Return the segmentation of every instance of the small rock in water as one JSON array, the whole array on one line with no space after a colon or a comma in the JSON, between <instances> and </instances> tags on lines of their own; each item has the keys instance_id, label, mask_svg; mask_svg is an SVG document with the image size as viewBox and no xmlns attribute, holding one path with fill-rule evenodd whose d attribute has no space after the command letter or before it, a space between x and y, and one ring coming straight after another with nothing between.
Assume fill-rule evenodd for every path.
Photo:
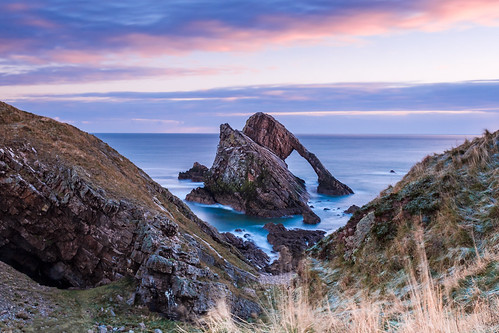
<instances>
[{"instance_id":1,"label":"small rock in water","mask_svg":"<svg viewBox=\"0 0 499 333\"><path fill-rule=\"evenodd\" d=\"M356 205L351 205L348 209L343 212L347 214L352 214L361 209L360 208L360 207Z\"/></svg>"},{"instance_id":2,"label":"small rock in water","mask_svg":"<svg viewBox=\"0 0 499 333\"><path fill-rule=\"evenodd\" d=\"M310 208L316 208L312 205L310 205Z\"/></svg>"},{"instance_id":3,"label":"small rock in water","mask_svg":"<svg viewBox=\"0 0 499 333\"><path fill-rule=\"evenodd\" d=\"M394 173L392 174L397 173L393 170L390 170L390 173Z\"/></svg>"},{"instance_id":4,"label":"small rock in water","mask_svg":"<svg viewBox=\"0 0 499 333\"><path fill-rule=\"evenodd\" d=\"M246 233L246 235L245 233L243 237L245 238L249 238L252 236L248 233Z\"/></svg>"},{"instance_id":5,"label":"small rock in water","mask_svg":"<svg viewBox=\"0 0 499 333\"><path fill-rule=\"evenodd\" d=\"M243 229L238 228L233 231L237 232L242 232L245 230Z\"/></svg>"},{"instance_id":6,"label":"small rock in water","mask_svg":"<svg viewBox=\"0 0 499 333\"><path fill-rule=\"evenodd\" d=\"M331 210L329 209L331 208L325 208L322 210L327 211Z\"/></svg>"}]
</instances>

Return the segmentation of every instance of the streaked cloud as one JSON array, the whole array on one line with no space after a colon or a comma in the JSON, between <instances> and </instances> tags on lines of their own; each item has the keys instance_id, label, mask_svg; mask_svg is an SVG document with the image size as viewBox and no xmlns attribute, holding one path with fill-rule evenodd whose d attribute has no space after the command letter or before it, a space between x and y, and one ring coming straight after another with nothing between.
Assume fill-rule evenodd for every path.
<instances>
[{"instance_id":1,"label":"streaked cloud","mask_svg":"<svg viewBox=\"0 0 499 333\"><path fill-rule=\"evenodd\" d=\"M284 112L267 112L274 116L288 116L311 117L338 116L359 116L363 117L384 116L397 116L420 115L432 115L437 114L454 115L475 114L486 113L487 111L479 110L392 110L388 111L384 110L368 111L365 110L361 111L350 110L348 111L306 111ZM223 117L240 117L244 116L249 117L254 113L220 113L216 116ZM490 112L498 112L499 109L489 111Z\"/></svg>"},{"instance_id":2,"label":"streaked cloud","mask_svg":"<svg viewBox=\"0 0 499 333\"><path fill-rule=\"evenodd\" d=\"M436 31L472 25L496 26L499 19L499 3L494 0L449 0L431 1L425 0L403 1L381 0L337 1L306 0L294 1L274 0L249 2L241 0L233 0L222 6L203 0L158 2L152 0L136 1L109 0L104 2L93 0L77 3L59 0L27 0L21 5L15 1L5 0L0 5L0 10L6 14L0 24L0 39L9 47L0 49L0 55L7 58L22 55L31 57L35 51L38 58L50 62L76 63L83 64L102 62L111 54L136 55L148 57L189 52L199 50L219 52L249 50L271 45L306 41L313 42L333 37L383 35L413 30Z\"/></svg>"},{"instance_id":3,"label":"streaked cloud","mask_svg":"<svg viewBox=\"0 0 499 333\"><path fill-rule=\"evenodd\" d=\"M0 86L5 85L27 85L71 83L81 83L102 81L125 80L136 80L149 77L170 78L192 76L205 76L229 73L240 73L244 71L243 67L229 66L214 68L172 68L150 67L116 66L95 66L63 65L38 65L16 64L7 64L0 62Z\"/></svg>"},{"instance_id":4,"label":"streaked cloud","mask_svg":"<svg viewBox=\"0 0 499 333\"><path fill-rule=\"evenodd\" d=\"M135 118L130 119L135 122L148 123L170 124L182 124L183 122L175 120L165 119L153 119Z\"/></svg>"},{"instance_id":5,"label":"streaked cloud","mask_svg":"<svg viewBox=\"0 0 499 333\"><path fill-rule=\"evenodd\" d=\"M242 128L246 119L255 112L267 112L279 119L297 133L417 133L478 134L485 128L492 130L499 128L499 80L432 84L392 83L363 83L235 87L205 90L169 92L117 92L28 96L12 103L19 107L48 116L66 118L70 115L74 125L91 132L217 132L220 123L228 122L236 128ZM304 97L297 100L296 96Z\"/></svg>"}]
</instances>

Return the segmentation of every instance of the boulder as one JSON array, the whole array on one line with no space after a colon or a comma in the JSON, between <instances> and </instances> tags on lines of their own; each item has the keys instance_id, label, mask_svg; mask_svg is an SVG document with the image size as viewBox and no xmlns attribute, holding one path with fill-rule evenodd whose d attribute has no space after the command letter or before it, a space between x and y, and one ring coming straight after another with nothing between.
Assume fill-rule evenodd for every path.
<instances>
[{"instance_id":1,"label":"boulder","mask_svg":"<svg viewBox=\"0 0 499 333\"><path fill-rule=\"evenodd\" d=\"M348 209L344 211L344 213L349 214L353 214L361 209L359 206L355 205L351 205Z\"/></svg>"}]
</instances>

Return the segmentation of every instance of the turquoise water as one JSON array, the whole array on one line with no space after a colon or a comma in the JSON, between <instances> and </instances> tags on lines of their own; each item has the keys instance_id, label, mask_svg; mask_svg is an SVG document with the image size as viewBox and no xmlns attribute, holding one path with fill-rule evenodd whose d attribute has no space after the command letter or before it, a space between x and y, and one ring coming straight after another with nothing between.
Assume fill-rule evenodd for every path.
<instances>
[{"instance_id":1,"label":"turquoise water","mask_svg":"<svg viewBox=\"0 0 499 333\"><path fill-rule=\"evenodd\" d=\"M439 153L458 145L465 140L465 136L365 136L343 135L303 135L298 137L311 152L315 153L335 177L352 188L356 194L340 197L330 197L316 193L317 179L310 165L295 152L286 161L290 170L297 176L305 180L308 190L311 195L309 204L314 206L313 211L320 216L322 221L317 225L304 224L301 216L295 216L272 219L252 218L221 205L210 206L187 202L189 206L199 217L213 225L221 232L233 232L237 235L251 239L270 254L271 248L266 239L267 233L262 226L269 221L282 223L288 228L319 229L331 232L345 224L350 216L342 212L353 204L361 206L374 198L385 188L396 183L408 172L412 165L429 154ZM214 159L218 142L218 135L214 134L95 134L141 168L160 184L182 199L194 188L203 184L177 180L178 172L188 170L196 160L210 168ZM241 228L243 232L234 232Z\"/></svg>"}]
</instances>

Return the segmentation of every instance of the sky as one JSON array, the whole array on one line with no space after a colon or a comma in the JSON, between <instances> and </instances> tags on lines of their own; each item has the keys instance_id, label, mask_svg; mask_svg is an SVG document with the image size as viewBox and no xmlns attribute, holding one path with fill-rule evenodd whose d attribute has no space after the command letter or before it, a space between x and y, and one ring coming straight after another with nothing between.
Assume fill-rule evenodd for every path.
<instances>
[{"instance_id":1,"label":"sky","mask_svg":"<svg viewBox=\"0 0 499 333\"><path fill-rule=\"evenodd\" d=\"M0 5L0 99L21 109L69 123L88 132L216 133L221 123L229 122L234 128L242 128L246 119L255 112L269 112L295 133L346 134L480 134L485 130L499 130L499 0L232 0L222 1L184 0L106 0L23 0L19 1L1 0Z\"/></svg>"}]
</instances>

